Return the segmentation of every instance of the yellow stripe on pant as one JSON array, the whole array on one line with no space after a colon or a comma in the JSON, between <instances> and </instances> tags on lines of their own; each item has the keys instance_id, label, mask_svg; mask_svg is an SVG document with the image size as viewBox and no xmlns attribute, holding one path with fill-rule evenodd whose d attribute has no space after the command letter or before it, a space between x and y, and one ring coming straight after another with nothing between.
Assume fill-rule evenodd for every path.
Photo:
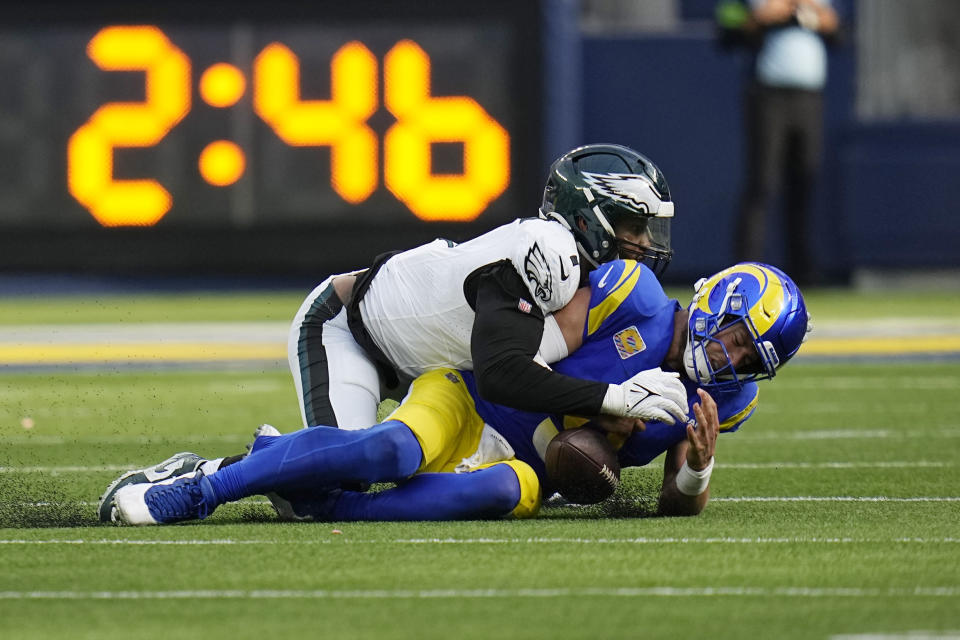
<instances>
[{"instance_id":1,"label":"yellow stripe on pant","mask_svg":"<svg viewBox=\"0 0 960 640\"><path fill-rule=\"evenodd\" d=\"M423 451L419 472L453 472L463 459L472 456L479 447L484 425L483 419L477 414L473 400L461 375L453 369L438 369L423 374L414 380L408 393L401 404L387 419L402 421L414 433ZM520 486L520 500L510 515L519 518L528 518L537 515L541 501L541 488L535 472L528 464L514 458L506 461L488 463L477 467L474 471L502 464L508 465L516 475Z\"/></svg>"}]
</instances>

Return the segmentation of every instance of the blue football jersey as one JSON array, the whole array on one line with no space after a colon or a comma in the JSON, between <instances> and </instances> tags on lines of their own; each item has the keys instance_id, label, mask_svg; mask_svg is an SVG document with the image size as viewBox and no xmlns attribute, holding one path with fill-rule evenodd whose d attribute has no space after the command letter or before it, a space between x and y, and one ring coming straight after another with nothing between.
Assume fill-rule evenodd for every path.
<instances>
[{"instance_id":1,"label":"blue football jersey","mask_svg":"<svg viewBox=\"0 0 960 640\"><path fill-rule=\"evenodd\" d=\"M681 308L678 302L667 297L652 271L635 261L622 260L602 265L590 274L591 298L581 346L567 357L553 365L554 370L575 377L614 384L623 382L641 371L661 366L673 338L675 313ZM543 456L547 444L560 429L577 427L587 423L585 419L516 410L483 400L477 392L473 372L462 372L480 416L508 440L519 459L531 465L541 478L545 479ZM633 435L624 442L613 442L619 449L622 466L643 465L685 437L685 426L649 423L645 432ZM734 430L751 414L756 402L756 385L751 383L738 392L716 397L722 430ZM690 405L698 400L695 383L684 380Z\"/></svg>"},{"instance_id":2,"label":"blue football jersey","mask_svg":"<svg viewBox=\"0 0 960 640\"><path fill-rule=\"evenodd\" d=\"M609 383L621 383L641 371L660 366L673 339L674 314L681 309L679 303L668 298L651 270L635 261L616 261L602 266L590 273L591 293L587 321L584 327L582 345L566 358L552 365L555 371L571 376Z\"/></svg>"}]
</instances>

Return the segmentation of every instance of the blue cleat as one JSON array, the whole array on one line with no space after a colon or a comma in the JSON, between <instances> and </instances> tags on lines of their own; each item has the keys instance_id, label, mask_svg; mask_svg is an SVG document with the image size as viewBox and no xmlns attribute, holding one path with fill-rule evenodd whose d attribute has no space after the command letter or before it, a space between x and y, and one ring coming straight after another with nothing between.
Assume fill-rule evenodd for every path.
<instances>
[{"instance_id":1,"label":"blue cleat","mask_svg":"<svg viewBox=\"0 0 960 640\"><path fill-rule=\"evenodd\" d=\"M102 522L108 522L115 521L114 504L115 493L127 485L145 483L154 483L182 476L196 471L205 459L191 452L181 452L154 466L142 469L127 471L111 483L100 497L98 505L98 519Z\"/></svg>"},{"instance_id":2,"label":"blue cleat","mask_svg":"<svg viewBox=\"0 0 960 640\"><path fill-rule=\"evenodd\" d=\"M144 483L127 485L115 493L114 500L116 518L119 523L137 526L168 524L206 518L217 507L217 498L211 482L200 470L183 476L156 483Z\"/></svg>"}]
</instances>

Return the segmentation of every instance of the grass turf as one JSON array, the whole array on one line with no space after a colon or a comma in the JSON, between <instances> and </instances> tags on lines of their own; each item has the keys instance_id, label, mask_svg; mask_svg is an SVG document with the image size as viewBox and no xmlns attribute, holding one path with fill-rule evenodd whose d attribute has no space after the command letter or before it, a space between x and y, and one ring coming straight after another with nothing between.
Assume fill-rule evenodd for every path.
<instances>
[{"instance_id":1,"label":"grass turf","mask_svg":"<svg viewBox=\"0 0 960 640\"><path fill-rule=\"evenodd\" d=\"M279 524L272 521L268 507L257 499L226 506L204 523L153 529L128 529L96 524L93 507L100 490L124 468L152 463L185 448L210 456L242 451L252 429L265 420L286 431L300 424L288 372L273 369L49 372L0 374L0 608L0 638L123 638L187 633L212 638L313 636L363 638L465 638L748 637L823 638L845 634L907 634L925 630L949 637L960 635L960 485L955 476L960 458L960 361L825 363L801 359L761 388L760 409L739 433L720 436L710 506L698 518L664 519L648 517L659 486L660 462L624 473L624 484L610 502L591 508L547 507L536 521L513 522ZM846 302L838 306L818 305L828 317L854 317L871 305ZM245 319L257 321L255 297L232 309ZM166 320L187 319L188 313L156 311ZM934 305L947 316L951 302ZM213 308L204 319L223 317ZM890 315L911 315L898 307Z\"/></svg>"}]
</instances>

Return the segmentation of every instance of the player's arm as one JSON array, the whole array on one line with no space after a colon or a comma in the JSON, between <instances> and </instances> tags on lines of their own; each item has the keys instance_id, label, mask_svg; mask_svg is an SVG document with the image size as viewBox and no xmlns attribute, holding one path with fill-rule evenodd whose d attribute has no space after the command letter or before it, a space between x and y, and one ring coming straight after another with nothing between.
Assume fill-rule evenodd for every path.
<instances>
[{"instance_id":1,"label":"player's arm","mask_svg":"<svg viewBox=\"0 0 960 640\"><path fill-rule=\"evenodd\" d=\"M693 405L697 427L687 424L687 438L668 449L664 463L664 474L659 503L659 514L669 516L689 516L699 514L707 504L709 497L709 481L712 470L717 436L719 432L719 422L716 403L706 391L699 389L700 402Z\"/></svg>"},{"instance_id":2,"label":"player's arm","mask_svg":"<svg viewBox=\"0 0 960 640\"><path fill-rule=\"evenodd\" d=\"M588 416L604 414L662 421L673 424L675 419L686 420L686 392L677 374L654 369L641 372L622 384L609 384L575 378L557 373L534 361L542 339L544 324L543 309L529 302L530 290L508 261L486 266L471 275L464 284L465 297L474 305L475 317L471 340L471 351L478 391L485 400L522 410ZM587 305L580 304L579 327L585 326Z\"/></svg>"},{"instance_id":3,"label":"player's arm","mask_svg":"<svg viewBox=\"0 0 960 640\"><path fill-rule=\"evenodd\" d=\"M543 311L535 304L529 303L530 294L524 282L510 263L504 262L487 267L471 276L465 291L469 298L473 295L475 318L471 339L471 350L478 390L483 399L514 408L537 412L563 413L588 416L600 414L608 384L578 379L555 372L534 362L542 337L544 322Z\"/></svg>"},{"instance_id":4,"label":"player's arm","mask_svg":"<svg viewBox=\"0 0 960 640\"><path fill-rule=\"evenodd\" d=\"M797 0L769 0L751 9L748 27L757 28L766 28L786 24L793 20L797 4Z\"/></svg>"},{"instance_id":5,"label":"player's arm","mask_svg":"<svg viewBox=\"0 0 960 640\"><path fill-rule=\"evenodd\" d=\"M837 13L830 4L818 2L814 0L797 0L797 11L798 21L803 25L826 36L832 36L837 33L839 26L839 18Z\"/></svg>"}]
</instances>

